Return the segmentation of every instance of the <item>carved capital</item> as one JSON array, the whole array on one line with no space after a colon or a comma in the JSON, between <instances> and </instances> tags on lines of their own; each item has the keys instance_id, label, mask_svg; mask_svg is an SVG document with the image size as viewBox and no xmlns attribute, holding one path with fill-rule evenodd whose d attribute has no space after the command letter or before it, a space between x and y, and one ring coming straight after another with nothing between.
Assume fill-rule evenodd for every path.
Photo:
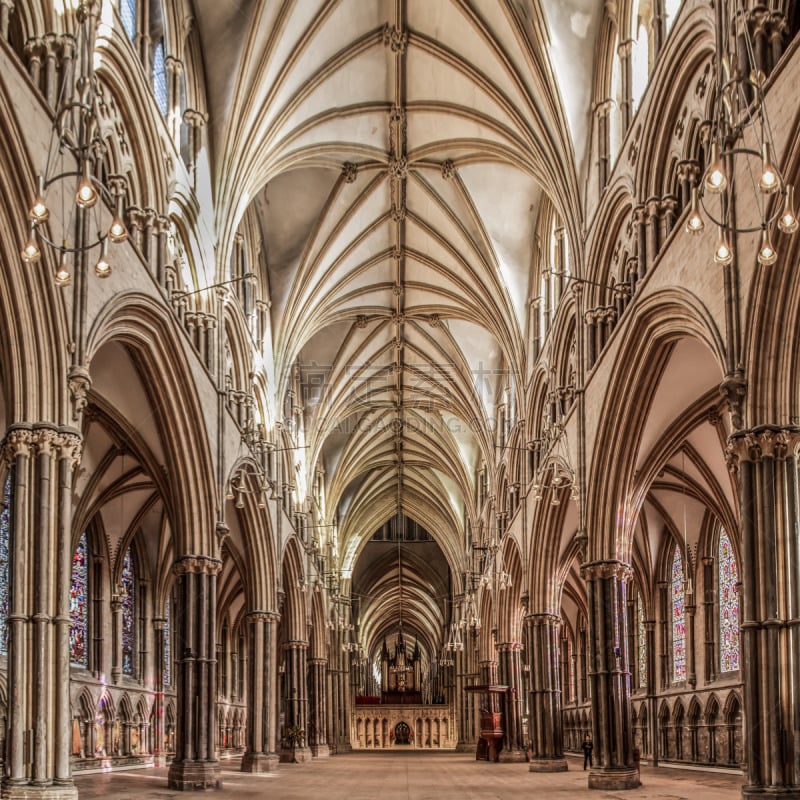
<instances>
[{"instance_id":1,"label":"carved capital","mask_svg":"<svg viewBox=\"0 0 800 800\"><path fill-rule=\"evenodd\" d=\"M738 471L739 465L742 461L758 462L766 458L777 460L784 460L789 456L793 455L800 441L800 429L793 427L761 426L750 430L738 432L730 437L726 449L726 461L730 470L734 472Z\"/></svg>"},{"instance_id":2,"label":"carved capital","mask_svg":"<svg viewBox=\"0 0 800 800\"><path fill-rule=\"evenodd\" d=\"M182 557L173 564L173 572L177 576L189 573L198 574L205 574L211 576L216 576L221 570L223 561L209 556L195 555L187 555Z\"/></svg>"},{"instance_id":3,"label":"carved capital","mask_svg":"<svg viewBox=\"0 0 800 800\"><path fill-rule=\"evenodd\" d=\"M628 564L615 560L603 560L588 563L581 565L581 574L584 579L600 579L615 578L620 581L626 581L631 579L633 574L632 567Z\"/></svg>"}]
</instances>

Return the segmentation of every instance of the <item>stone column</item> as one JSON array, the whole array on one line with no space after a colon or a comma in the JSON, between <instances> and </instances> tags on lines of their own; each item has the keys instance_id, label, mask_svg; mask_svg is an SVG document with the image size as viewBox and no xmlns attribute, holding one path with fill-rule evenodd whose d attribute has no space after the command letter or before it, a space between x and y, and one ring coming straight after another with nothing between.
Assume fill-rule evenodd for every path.
<instances>
[{"instance_id":1,"label":"stone column","mask_svg":"<svg viewBox=\"0 0 800 800\"><path fill-rule=\"evenodd\" d=\"M705 639L704 644L705 678L706 683L716 679L716 649L715 642L716 612L717 608L714 575L715 560L711 557L702 557L703 571L704 603L703 602Z\"/></svg>"},{"instance_id":2,"label":"stone column","mask_svg":"<svg viewBox=\"0 0 800 800\"><path fill-rule=\"evenodd\" d=\"M298 726L305 732L303 741L292 749L284 746L280 756L281 762L290 762L294 759L297 763L303 763L311 760L311 752L308 746L308 709L307 686L307 661L308 641L290 641L283 644L285 659L286 727Z\"/></svg>"},{"instance_id":3,"label":"stone column","mask_svg":"<svg viewBox=\"0 0 800 800\"><path fill-rule=\"evenodd\" d=\"M626 581L630 580L631 570L629 566L614 560L587 563L582 566L582 575L586 581L589 616L589 675L591 686L592 729L594 745L594 765L589 775L588 788L615 790L636 788L639 784L638 773L633 764L630 695L630 675L628 663L626 628Z\"/></svg>"},{"instance_id":4,"label":"stone column","mask_svg":"<svg viewBox=\"0 0 800 800\"><path fill-rule=\"evenodd\" d=\"M728 443L728 464L738 479L741 520L741 566L742 588L741 644L744 714L749 730L744 742L745 780L742 798L796 797L800 783L800 572L800 541L797 534L800 517L798 509L798 460L796 451L800 440L800 429L765 426L735 433Z\"/></svg>"},{"instance_id":5,"label":"stone column","mask_svg":"<svg viewBox=\"0 0 800 800\"><path fill-rule=\"evenodd\" d=\"M499 662L499 684L509 686L505 698L504 720L505 730L503 749L498 757L501 762L521 762L527 760L526 745L523 739L522 726L522 697L521 653L522 645L518 642L498 644Z\"/></svg>"},{"instance_id":6,"label":"stone column","mask_svg":"<svg viewBox=\"0 0 800 800\"><path fill-rule=\"evenodd\" d=\"M154 638L154 673L153 748L154 766L165 766L166 762L164 750L164 715L165 711L164 694L164 643L166 619L162 618L153 618Z\"/></svg>"},{"instance_id":7,"label":"stone column","mask_svg":"<svg viewBox=\"0 0 800 800\"><path fill-rule=\"evenodd\" d=\"M176 753L168 773L168 784L170 789L187 790L221 788L220 769L216 755L215 738L216 678L217 668L215 634L216 606L216 584L221 562L209 556L187 555L177 560L173 568L176 575L177 607L183 612L175 617L175 637L177 685Z\"/></svg>"},{"instance_id":8,"label":"stone column","mask_svg":"<svg viewBox=\"0 0 800 800\"><path fill-rule=\"evenodd\" d=\"M276 612L253 611L246 616L248 628L248 648L246 738L246 751L242 759L241 770L247 772L269 772L277 769L278 757L275 748L276 735L277 701L276 689L277 665L276 628L279 616Z\"/></svg>"},{"instance_id":9,"label":"stone column","mask_svg":"<svg viewBox=\"0 0 800 800\"><path fill-rule=\"evenodd\" d=\"M309 744L314 757L326 757L331 754L327 742L327 692L326 679L328 660L319 658L309 661L309 672L311 693L310 697L309 720Z\"/></svg>"},{"instance_id":10,"label":"stone column","mask_svg":"<svg viewBox=\"0 0 800 800\"><path fill-rule=\"evenodd\" d=\"M554 772L567 770L567 764L563 754L561 702L558 655L559 617L546 613L530 614L525 618L530 646L531 670L530 736L532 749L529 772Z\"/></svg>"},{"instance_id":11,"label":"stone column","mask_svg":"<svg viewBox=\"0 0 800 800\"><path fill-rule=\"evenodd\" d=\"M70 664L69 639L70 621L69 598L73 552L72 536L72 476L82 443L78 432L44 423L36 425L13 425L5 437L3 457L13 470L12 528L10 541L8 631L8 708L5 775L2 790L3 798L56 798L62 800L77 798L77 791L72 781L70 762L72 728L69 695Z\"/></svg>"}]
</instances>

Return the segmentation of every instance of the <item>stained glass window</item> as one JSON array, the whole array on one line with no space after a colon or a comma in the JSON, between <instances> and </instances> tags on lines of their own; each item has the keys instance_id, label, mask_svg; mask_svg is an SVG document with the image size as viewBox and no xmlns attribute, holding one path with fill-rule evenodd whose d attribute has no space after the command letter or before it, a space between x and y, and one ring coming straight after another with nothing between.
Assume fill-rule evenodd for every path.
<instances>
[{"instance_id":1,"label":"stained glass window","mask_svg":"<svg viewBox=\"0 0 800 800\"><path fill-rule=\"evenodd\" d=\"M123 672L128 675L136 675L135 651L136 645L136 608L135 565L132 551L130 547L125 552L122 568L121 579L122 625L122 642Z\"/></svg>"},{"instance_id":2,"label":"stained glass window","mask_svg":"<svg viewBox=\"0 0 800 800\"><path fill-rule=\"evenodd\" d=\"M686 680L686 656L685 641L686 637L685 622L684 566L679 547L676 544L672 564L671 596L672 602L672 633L673 655L673 681Z\"/></svg>"},{"instance_id":3,"label":"stained glass window","mask_svg":"<svg viewBox=\"0 0 800 800\"><path fill-rule=\"evenodd\" d=\"M84 532L81 536L73 556L70 593L70 662L77 666L88 668L88 558L86 533Z\"/></svg>"},{"instance_id":4,"label":"stained glass window","mask_svg":"<svg viewBox=\"0 0 800 800\"><path fill-rule=\"evenodd\" d=\"M637 623L638 651L638 684L640 688L647 687L647 648L646 633L644 621L644 605L641 595L638 596Z\"/></svg>"},{"instance_id":5,"label":"stained glass window","mask_svg":"<svg viewBox=\"0 0 800 800\"><path fill-rule=\"evenodd\" d=\"M171 643L170 639L171 633L171 598L168 596L165 603L165 608L164 617L165 621L164 626L164 640L163 663L163 681L165 686L171 686Z\"/></svg>"},{"instance_id":6,"label":"stained glass window","mask_svg":"<svg viewBox=\"0 0 800 800\"><path fill-rule=\"evenodd\" d=\"M719 537L718 554L719 614L720 646L720 672L727 672L739 669L739 605L736 587L738 580L738 569L729 537L726 531L722 530Z\"/></svg>"},{"instance_id":7,"label":"stained glass window","mask_svg":"<svg viewBox=\"0 0 800 800\"><path fill-rule=\"evenodd\" d=\"M122 22L129 39L133 39L136 34L136 0L120 0L119 5L119 11Z\"/></svg>"},{"instance_id":8,"label":"stained glass window","mask_svg":"<svg viewBox=\"0 0 800 800\"><path fill-rule=\"evenodd\" d=\"M6 479L3 491L2 504L0 508L0 653L7 654L7 623L9 595L9 544L12 521L13 471L10 471Z\"/></svg>"},{"instance_id":9,"label":"stained glass window","mask_svg":"<svg viewBox=\"0 0 800 800\"><path fill-rule=\"evenodd\" d=\"M153 89L157 103L162 115L166 115L168 108L168 100L167 81L165 67L165 61L163 41L159 41L156 45L154 50L153 71Z\"/></svg>"}]
</instances>

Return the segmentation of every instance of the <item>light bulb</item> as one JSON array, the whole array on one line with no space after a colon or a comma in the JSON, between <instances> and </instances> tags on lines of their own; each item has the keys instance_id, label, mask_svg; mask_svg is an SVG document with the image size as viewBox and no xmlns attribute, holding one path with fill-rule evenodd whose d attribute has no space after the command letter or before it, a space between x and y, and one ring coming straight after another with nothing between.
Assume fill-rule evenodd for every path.
<instances>
[{"instance_id":1,"label":"light bulb","mask_svg":"<svg viewBox=\"0 0 800 800\"><path fill-rule=\"evenodd\" d=\"M732 250L724 231L722 227L719 228L719 236L715 247L714 256L714 261L719 264L723 265L731 263L732 257Z\"/></svg>"},{"instance_id":2,"label":"light bulb","mask_svg":"<svg viewBox=\"0 0 800 800\"><path fill-rule=\"evenodd\" d=\"M29 218L34 222L41 223L47 220L49 216L49 212L44 199L44 179L39 175L38 184L38 191L33 203L29 211Z\"/></svg>"},{"instance_id":3,"label":"light bulb","mask_svg":"<svg viewBox=\"0 0 800 800\"><path fill-rule=\"evenodd\" d=\"M727 179L719 150L719 146L717 142L713 142L711 146L711 164L708 169L706 175L705 183L708 190L713 193L721 193L727 186Z\"/></svg>"},{"instance_id":4,"label":"light bulb","mask_svg":"<svg viewBox=\"0 0 800 800\"><path fill-rule=\"evenodd\" d=\"M86 209L91 208L96 204L98 196L90 175L90 166L88 161L84 161L82 176L76 194L76 201L79 207Z\"/></svg>"},{"instance_id":5,"label":"light bulb","mask_svg":"<svg viewBox=\"0 0 800 800\"><path fill-rule=\"evenodd\" d=\"M70 285L71 281L71 274L68 255L68 251L66 249L62 249L58 270L56 272L54 278L56 285L60 287L64 287ZM64 242L62 247L66 247L66 242Z\"/></svg>"},{"instance_id":6,"label":"light bulb","mask_svg":"<svg viewBox=\"0 0 800 800\"><path fill-rule=\"evenodd\" d=\"M767 227L763 227L762 232L761 245L758 254L757 259L760 264L764 266L769 266L775 263L777 259L777 253L771 242Z\"/></svg>"},{"instance_id":7,"label":"light bulb","mask_svg":"<svg viewBox=\"0 0 800 800\"><path fill-rule=\"evenodd\" d=\"M24 263L34 263L39 261L41 257L41 252L36 242L34 226L32 224L30 235L21 251L21 257Z\"/></svg>"},{"instance_id":8,"label":"light bulb","mask_svg":"<svg viewBox=\"0 0 800 800\"><path fill-rule=\"evenodd\" d=\"M691 199L689 215L686 224L686 232L693 234L700 234L704 229L705 225L699 211L698 191L697 187L693 187L691 191Z\"/></svg>"},{"instance_id":9,"label":"light bulb","mask_svg":"<svg viewBox=\"0 0 800 800\"><path fill-rule=\"evenodd\" d=\"M106 278L111 274L112 268L107 258L107 239L104 239L101 246L101 253L94 267L95 273L99 278Z\"/></svg>"},{"instance_id":10,"label":"light bulb","mask_svg":"<svg viewBox=\"0 0 800 800\"><path fill-rule=\"evenodd\" d=\"M771 194L779 188L780 182L780 177L777 169L774 165L772 157L772 151L769 143L765 142L762 147L762 173L759 182L759 186L762 191L767 194Z\"/></svg>"},{"instance_id":11,"label":"light bulb","mask_svg":"<svg viewBox=\"0 0 800 800\"><path fill-rule=\"evenodd\" d=\"M793 190L793 186L787 186L786 196L783 209L780 217L778 223L779 228L783 233L790 234L794 233L798 228L798 221L794 211Z\"/></svg>"},{"instance_id":12,"label":"light bulb","mask_svg":"<svg viewBox=\"0 0 800 800\"><path fill-rule=\"evenodd\" d=\"M108 237L113 243L120 243L125 241L128 236L128 231L120 217L115 215L109 228Z\"/></svg>"}]
</instances>

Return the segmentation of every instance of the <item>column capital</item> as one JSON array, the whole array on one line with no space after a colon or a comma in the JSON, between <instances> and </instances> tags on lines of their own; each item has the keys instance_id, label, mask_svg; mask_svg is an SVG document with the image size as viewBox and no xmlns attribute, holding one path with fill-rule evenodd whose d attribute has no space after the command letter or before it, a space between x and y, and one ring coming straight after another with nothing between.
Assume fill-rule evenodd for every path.
<instances>
[{"instance_id":1,"label":"column capital","mask_svg":"<svg viewBox=\"0 0 800 800\"><path fill-rule=\"evenodd\" d=\"M245 618L248 622L258 622L262 621L270 623L271 622L276 622L280 621L281 615L275 611L254 610L246 613Z\"/></svg>"},{"instance_id":2,"label":"column capital","mask_svg":"<svg viewBox=\"0 0 800 800\"><path fill-rule=\"evenodd\" d=\"M560 615L550 612L540 612L538 613L528 613L523 620L531 625L560 625L562 621Z\"/></svg>"},{"instance_id":3,"label":"column capital","mask_svg":"<svg viewBox=\"0 0 800 800\"><path fill-rule=\"evenodd\" d=\"M173 565L173 573L178 576L186 573L203 574L215 576L221 571L222 565L222 561L213 557L202 555L185 555L176 560Z\"/></svg>"},{"instance_id":4,"label":"column capital","mask_svg":"<svg viewBox=\"0 0 800 800\"><path fill-rule=\"evenodd\" d=\"M726 460L730 470L736 473L742 461L758 462L765 458L784 460L794 454L800 442L800 428L793 426L784 426L762 425L747 430L739 431L729 437L726 449Z\"/></svg>"},{"instance_id":5,"label":"column capital","mask_svg":"<svg viewBox=\"0 0 800 800\"><path fill-rule=\"evenodd\" d=\"M617 560L609 559L611 560L600 560L586 563L581 565L581 574L584 579L599 578L607 578L614 577L622 581L628 580L632 578L633 573L631 565L622 562Z\"/></svg>"}]
</instances>

